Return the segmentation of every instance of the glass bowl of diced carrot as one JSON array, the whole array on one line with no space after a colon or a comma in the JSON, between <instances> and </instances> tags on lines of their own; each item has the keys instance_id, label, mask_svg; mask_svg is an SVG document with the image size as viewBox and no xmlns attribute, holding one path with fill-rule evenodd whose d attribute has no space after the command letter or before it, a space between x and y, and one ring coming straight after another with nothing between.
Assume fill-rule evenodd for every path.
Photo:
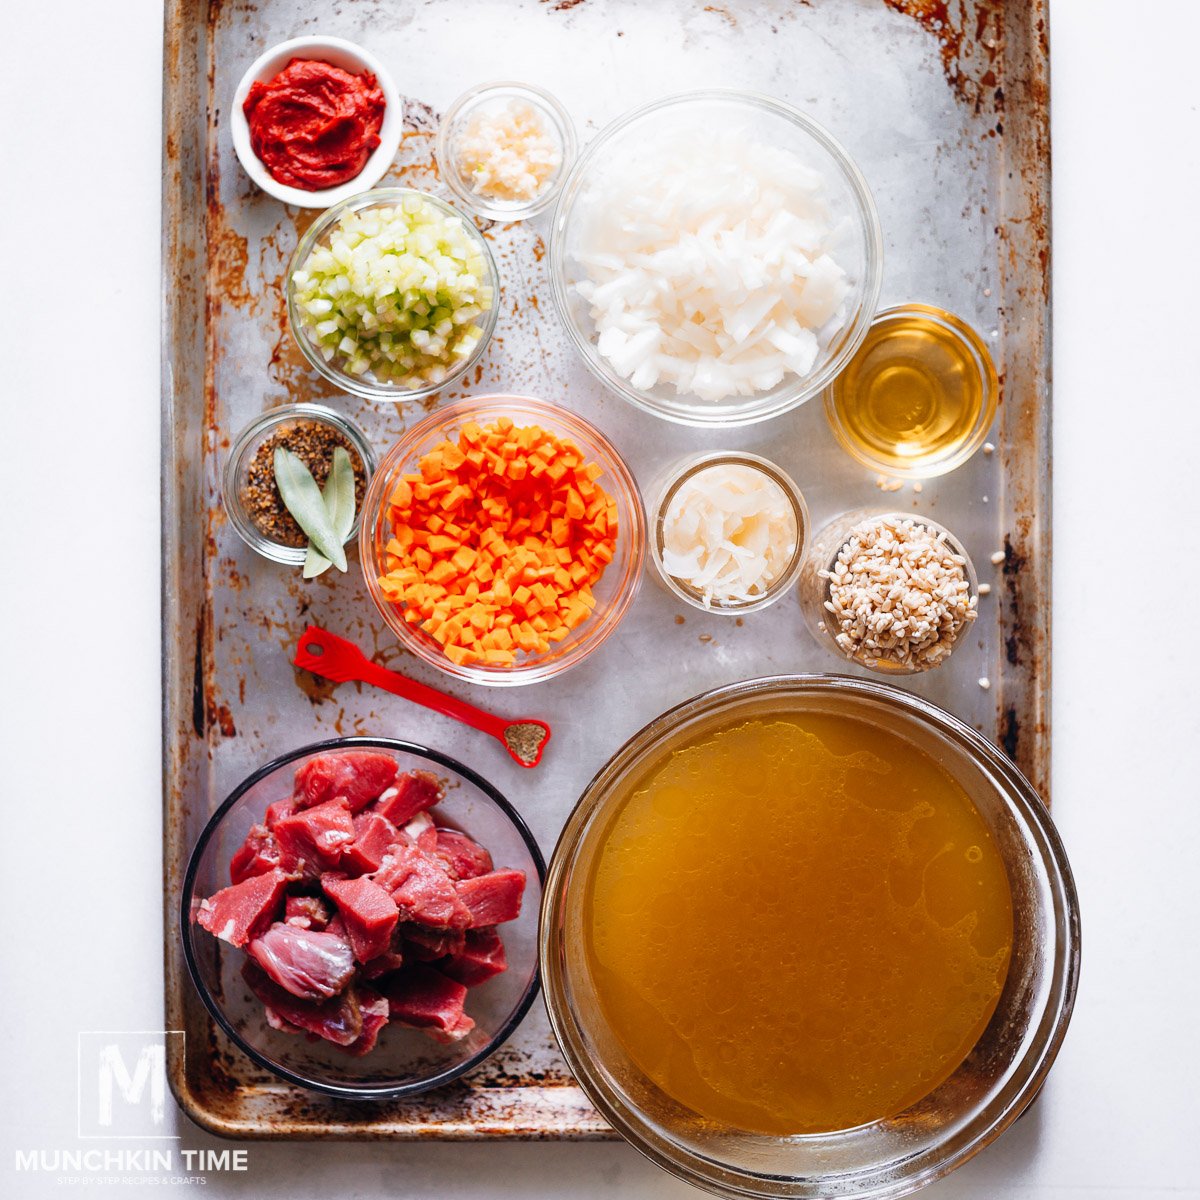
<instances>
[{"instance_id":1,"label":"glass bowl of diced carrot","mask_svg":"<svg viewBox=\"0 0 1200 1200\"><path fill-rule=\"evenodd\" d=\"M581 416L546 401L513 395L487 395L444 406L406 432L380 464L365 498L360 553L368 590L383 617L405 647L422 660L466 681L499 687L546 680L578 664L610 637L631 605L640 583L646 544L645 514L635 478L611 442Z\"/></svg>"}]
</instances>

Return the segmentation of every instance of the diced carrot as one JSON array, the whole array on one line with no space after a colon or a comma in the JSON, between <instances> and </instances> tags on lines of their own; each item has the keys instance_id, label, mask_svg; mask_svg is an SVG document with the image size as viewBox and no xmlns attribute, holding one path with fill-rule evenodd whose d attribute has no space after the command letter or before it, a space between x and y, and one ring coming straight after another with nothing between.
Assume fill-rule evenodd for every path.
<instances>
[{"instance_id":1,"label":"diced carrot","mask_svg":"<svg viewBox=\"0 0 1200 1200\"><path fill-rule=\"evenodd\" d=\"M604 469L586 460L577 446L534 425L518 426L506 417L486 426L467 421L456 440L442 440L419 459L417 471L405 473L393 486L383 511L389 527L379 585L384 597L443 647L449 660L462 665L512 666L518 654L544 653L589 619L596 602L591 589L615 556L617 504L597 483Z\"/></svg>"}]
</instances>

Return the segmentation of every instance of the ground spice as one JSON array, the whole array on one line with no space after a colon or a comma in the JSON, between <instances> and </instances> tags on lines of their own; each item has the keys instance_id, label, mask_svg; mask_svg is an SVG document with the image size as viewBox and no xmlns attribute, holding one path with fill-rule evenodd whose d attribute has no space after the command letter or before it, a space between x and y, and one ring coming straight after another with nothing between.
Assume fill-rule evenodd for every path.
<instances>
[{"instance_id":1,"label":"ground spice","mask_svg":"<svg viewBox=\"0 0 1200 1200\"><path fill-rule=\"evenodd\" d=\"M521 762L528 765L536 761L540 747L548 735L545 727L533 722L519 722L507 726L504 730L503 735L506 746Z\"/></svg>"},{"instance_id":2,"label":"ground spice","mask_svg":"<svg viewBox=\"0 0 1200 1200\"><path fill-rule=\"evenodd\" d=\"M322 422L310 420L299 420L281 425L259 444L250 461L241 495L241 501L251 521L266 538L280 545L301 548L308 544L308 538L285 506L275 481L273 458L275 448L281 446L297 455L311 471L318 486L323 488L331 470L334 449L341 445L349 454L354 474L356 511L361 512L367 481L365 464L351 441L337 429Z\"/></svg>"}]
</instances>

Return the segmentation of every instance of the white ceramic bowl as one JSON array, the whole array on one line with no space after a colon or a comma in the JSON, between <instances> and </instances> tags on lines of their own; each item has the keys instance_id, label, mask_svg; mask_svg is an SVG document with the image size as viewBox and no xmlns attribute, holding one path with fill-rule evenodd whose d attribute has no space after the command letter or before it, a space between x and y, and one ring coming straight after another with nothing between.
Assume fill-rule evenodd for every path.
<instances>
[{"instance_id":1,"label":"white ceramic bowl","mask_svg":"<svg viewBox=\"0 0 1200 1200\"><path fill-rule=\"evenodd\" d=\"M313 35L291 39L277 45L259 57L244 74L235 92L229 115L233 144L241 165L254 182L265 192L284 203L306 208L325 209L376 184L391 166L399 147L403 126L403 102L386 67L371 53L349 41L339 38ZM267 82L285 68L290 60L296 57L324 61L355 74L369 73L375 76L385 98L385 111L379 134L380 142L358 175L337 187L310 191L281 184L273 178L253 151L243 105L251 87L257 81Z\"/></svg>"}]
</instances>

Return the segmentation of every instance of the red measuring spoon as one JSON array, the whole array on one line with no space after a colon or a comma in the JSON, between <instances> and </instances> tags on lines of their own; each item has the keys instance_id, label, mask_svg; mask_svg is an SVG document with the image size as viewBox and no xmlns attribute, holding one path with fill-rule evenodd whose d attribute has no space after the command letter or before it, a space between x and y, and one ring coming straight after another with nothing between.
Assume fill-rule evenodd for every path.
<instances>
[{"instance_id":1,"label":"red measuring spoon","mask_svg":"<svg viewBox=\"0 0 1200 1200\"><path fill-rule=\"evenodd\" d=\"M334 682L365 682L464 723L499 740L514 760L523 767L531 768L538 765L551 735L550 726L541 720L526 718L510 720L488 713L452 696L372 662L352 643L318 627L309 626L300 638L293 664Z\"/></svg>"}]
</instances>

